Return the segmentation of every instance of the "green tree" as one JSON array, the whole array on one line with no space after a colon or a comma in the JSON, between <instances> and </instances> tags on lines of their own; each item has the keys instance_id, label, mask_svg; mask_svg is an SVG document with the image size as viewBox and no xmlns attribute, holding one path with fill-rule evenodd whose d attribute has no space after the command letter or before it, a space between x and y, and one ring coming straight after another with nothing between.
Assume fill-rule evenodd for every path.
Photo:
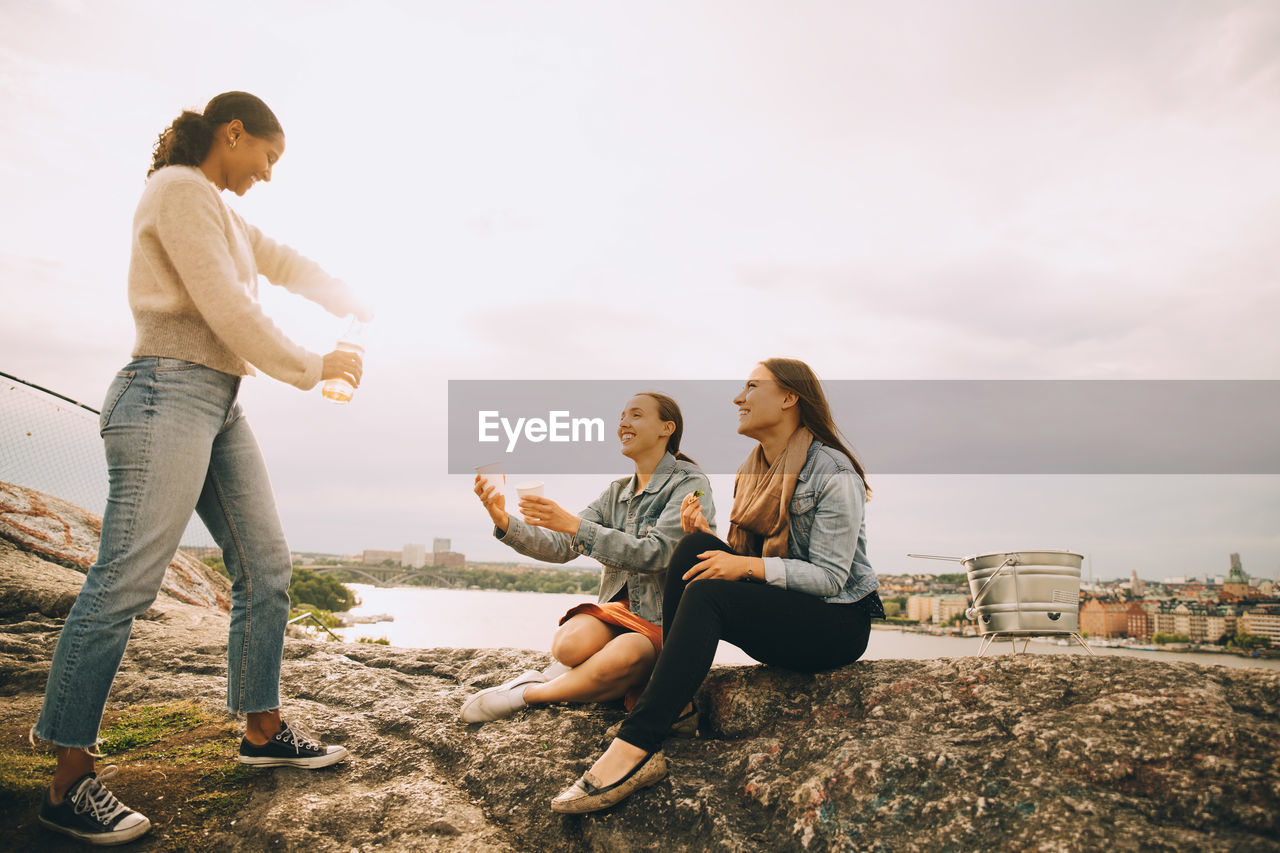
<instances>
[{"instance_id":1,"label":"green tree","mask_svg":"<svg viewBox=\"0 0 1280 853\"><path fill-rule=\"evenodd\" d=\"M340 612L349 610L357 604L354 593L335 579L326 575L321 575L307 569L294 568L289 594L294 607L299 608L309 605L316 608L333 612Z\"/></svg>"},{"instance_id":2,"label":"green tree","mask_svg":"<svg viewBox=\"0 0 1280 853\"><path fill-rule=\"evenodd\" d=\"M1190 643L1190 638L1187 634L1158 632L1153 635L1153 641L1157 644L1161 645L1173 643Z\"/></svg>"},{"instance_id":3,"label":"green tree","mask_svg":"<svg viewBox=\"0 0 1280 853\"><path fill-rule=\"evenodd\" d=\"M484 568L471 568L459 570L449 570L449 576L457 580L463 587L512 591L530 591L548 593L593 594L598 591L600 579L599 573L556 569L521 571L499 570ZM414 585L435 585L437 579L424 575L408 578L407 583Z\"/></svg>"},{"instance_id":4,"label":"green tree","mask_svg":"<svg viewBox=\"0 0 1280 853\"><path fill-rule=\"evenodd\" d=\"M1231 639L1230 644L1242 649L1249 650L1256 648L1271 648L1271 638L1245 632L1239 632Z\"/></svg>"}]
</instances>

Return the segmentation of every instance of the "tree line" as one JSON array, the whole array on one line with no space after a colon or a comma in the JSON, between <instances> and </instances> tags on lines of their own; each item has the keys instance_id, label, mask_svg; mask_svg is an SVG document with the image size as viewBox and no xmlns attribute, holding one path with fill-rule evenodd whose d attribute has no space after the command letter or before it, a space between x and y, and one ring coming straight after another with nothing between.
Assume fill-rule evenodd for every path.
<instances>
[{"instance_id":1,"label":"tree line","mask_svg":"<svg viewBox=\"0 0 1280 853\"><path fill-rule=\"evenodd\" d=\"M508 571L499 569L468 568L448 570L450 575L458 578L468 588L495 590L594 595L599 592L600 574L593 572L586 572L557 569L538 569L522 571ZM406 582L412 585L432 586L436 584L431 577L414 577Z\"/></svg>"},{"instance_id":2,"label":"tree line","mask_svg":"<svg viewBox=\"0 0 1280 853\"><path fill-rule=\"evenodd\" d=\"M338 579L328 575L322 575L296 565L293 570L289 591L291 609L297 612L304 610L314 610L332 612L345 612L356 606L358 602L355 594ZM230 577L221 556L205 558L203 562L225 577Z\"/></svg>"}]
</instances>

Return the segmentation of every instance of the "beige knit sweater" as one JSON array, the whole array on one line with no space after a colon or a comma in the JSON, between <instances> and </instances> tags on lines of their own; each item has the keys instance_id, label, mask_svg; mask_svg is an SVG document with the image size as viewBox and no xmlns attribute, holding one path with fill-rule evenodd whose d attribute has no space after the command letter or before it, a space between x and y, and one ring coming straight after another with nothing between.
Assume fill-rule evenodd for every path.
<instances>
[{"instance_id":1,"label":"beige knit sweater","mask_svg":"<svg viewBox=\"0 0 1280 853\"><path fill-rule=\"evenodd\" d=\"M252 365L275 378L305 390L313 387L321 377L322 357L294 343L264 314L257 297L259 275L317 303L337 316L365 312L347 285L289 247L271 240L239 217L223 201L215 185L196 167L168 166L150 176L135 213L128 293L137 333L133 357L158 356L189 360L232 375L253 374Z\"/></svg>"}]
</instances>

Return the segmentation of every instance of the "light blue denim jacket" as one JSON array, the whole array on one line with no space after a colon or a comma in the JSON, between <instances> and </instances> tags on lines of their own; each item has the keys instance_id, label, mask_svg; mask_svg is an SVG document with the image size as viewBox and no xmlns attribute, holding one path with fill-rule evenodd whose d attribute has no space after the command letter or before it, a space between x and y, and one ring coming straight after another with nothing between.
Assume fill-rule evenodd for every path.
<instances>
[{"instance_id":1,"label":"light blue denim jacket","mask_svg":"<svg viewBox=\"0 0 1280 853\"><path fill-rule=\"evenodd\" d=\"M628 588L630 611L656 625L661 625L665 572L676 543L684 536L680 520L680 507L685 496L699 489L705 493L700 499L704 516L714 531L715 513L709 480L695 464L666 453L657 466L649 482L639 495L634 494L636 479L634 475L616 480L580 514L581 523L575 536L528 525L512 511L509 526L505 534L495 527L494 536L520 553L541 561L563 563L584 554L599 561L603 567L598 603L610 602L625 584Z\"/></svg>"},{"instance_id":2,"label":"light blue denim jacket","mask_svg":"<svg viewBox=\"0 0 1280 853\"><path fill-rule=\"evenodd\" d=\"M788 557L764 557L766 583L822 597L829 603L850 603L860 600L878 588L878 580L867 559L864 510L866 498L865 485L846 455L813 439L805 463L798 477L789 508L790 519Z\"/></svg>"}]
</instances>

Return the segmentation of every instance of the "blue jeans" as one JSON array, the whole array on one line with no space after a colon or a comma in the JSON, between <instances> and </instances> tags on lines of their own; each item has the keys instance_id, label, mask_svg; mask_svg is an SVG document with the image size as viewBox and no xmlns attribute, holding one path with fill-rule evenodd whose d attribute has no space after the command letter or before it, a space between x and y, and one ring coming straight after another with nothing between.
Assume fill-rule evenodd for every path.
<instances>
[{"instance_id":1,"label":"blue jeans","mask_svg":"<svg viewBox=\"0 0 1280 853\"><path fill-rule=\"evenodd\" d=\"M111 482L98 555L69 614L57 643L36 736L63 747L93 747L109 690L122 659L134 618L147 610L154 601L194 508L221 548L232 583L232 609L229 635L227 707L236 714L279 708L279 676L289 604L291 560L260 451L237 401L240 378L175 358L136 358L115 376L104 402L100 421Z\"/></svg>"}]
</instances>

